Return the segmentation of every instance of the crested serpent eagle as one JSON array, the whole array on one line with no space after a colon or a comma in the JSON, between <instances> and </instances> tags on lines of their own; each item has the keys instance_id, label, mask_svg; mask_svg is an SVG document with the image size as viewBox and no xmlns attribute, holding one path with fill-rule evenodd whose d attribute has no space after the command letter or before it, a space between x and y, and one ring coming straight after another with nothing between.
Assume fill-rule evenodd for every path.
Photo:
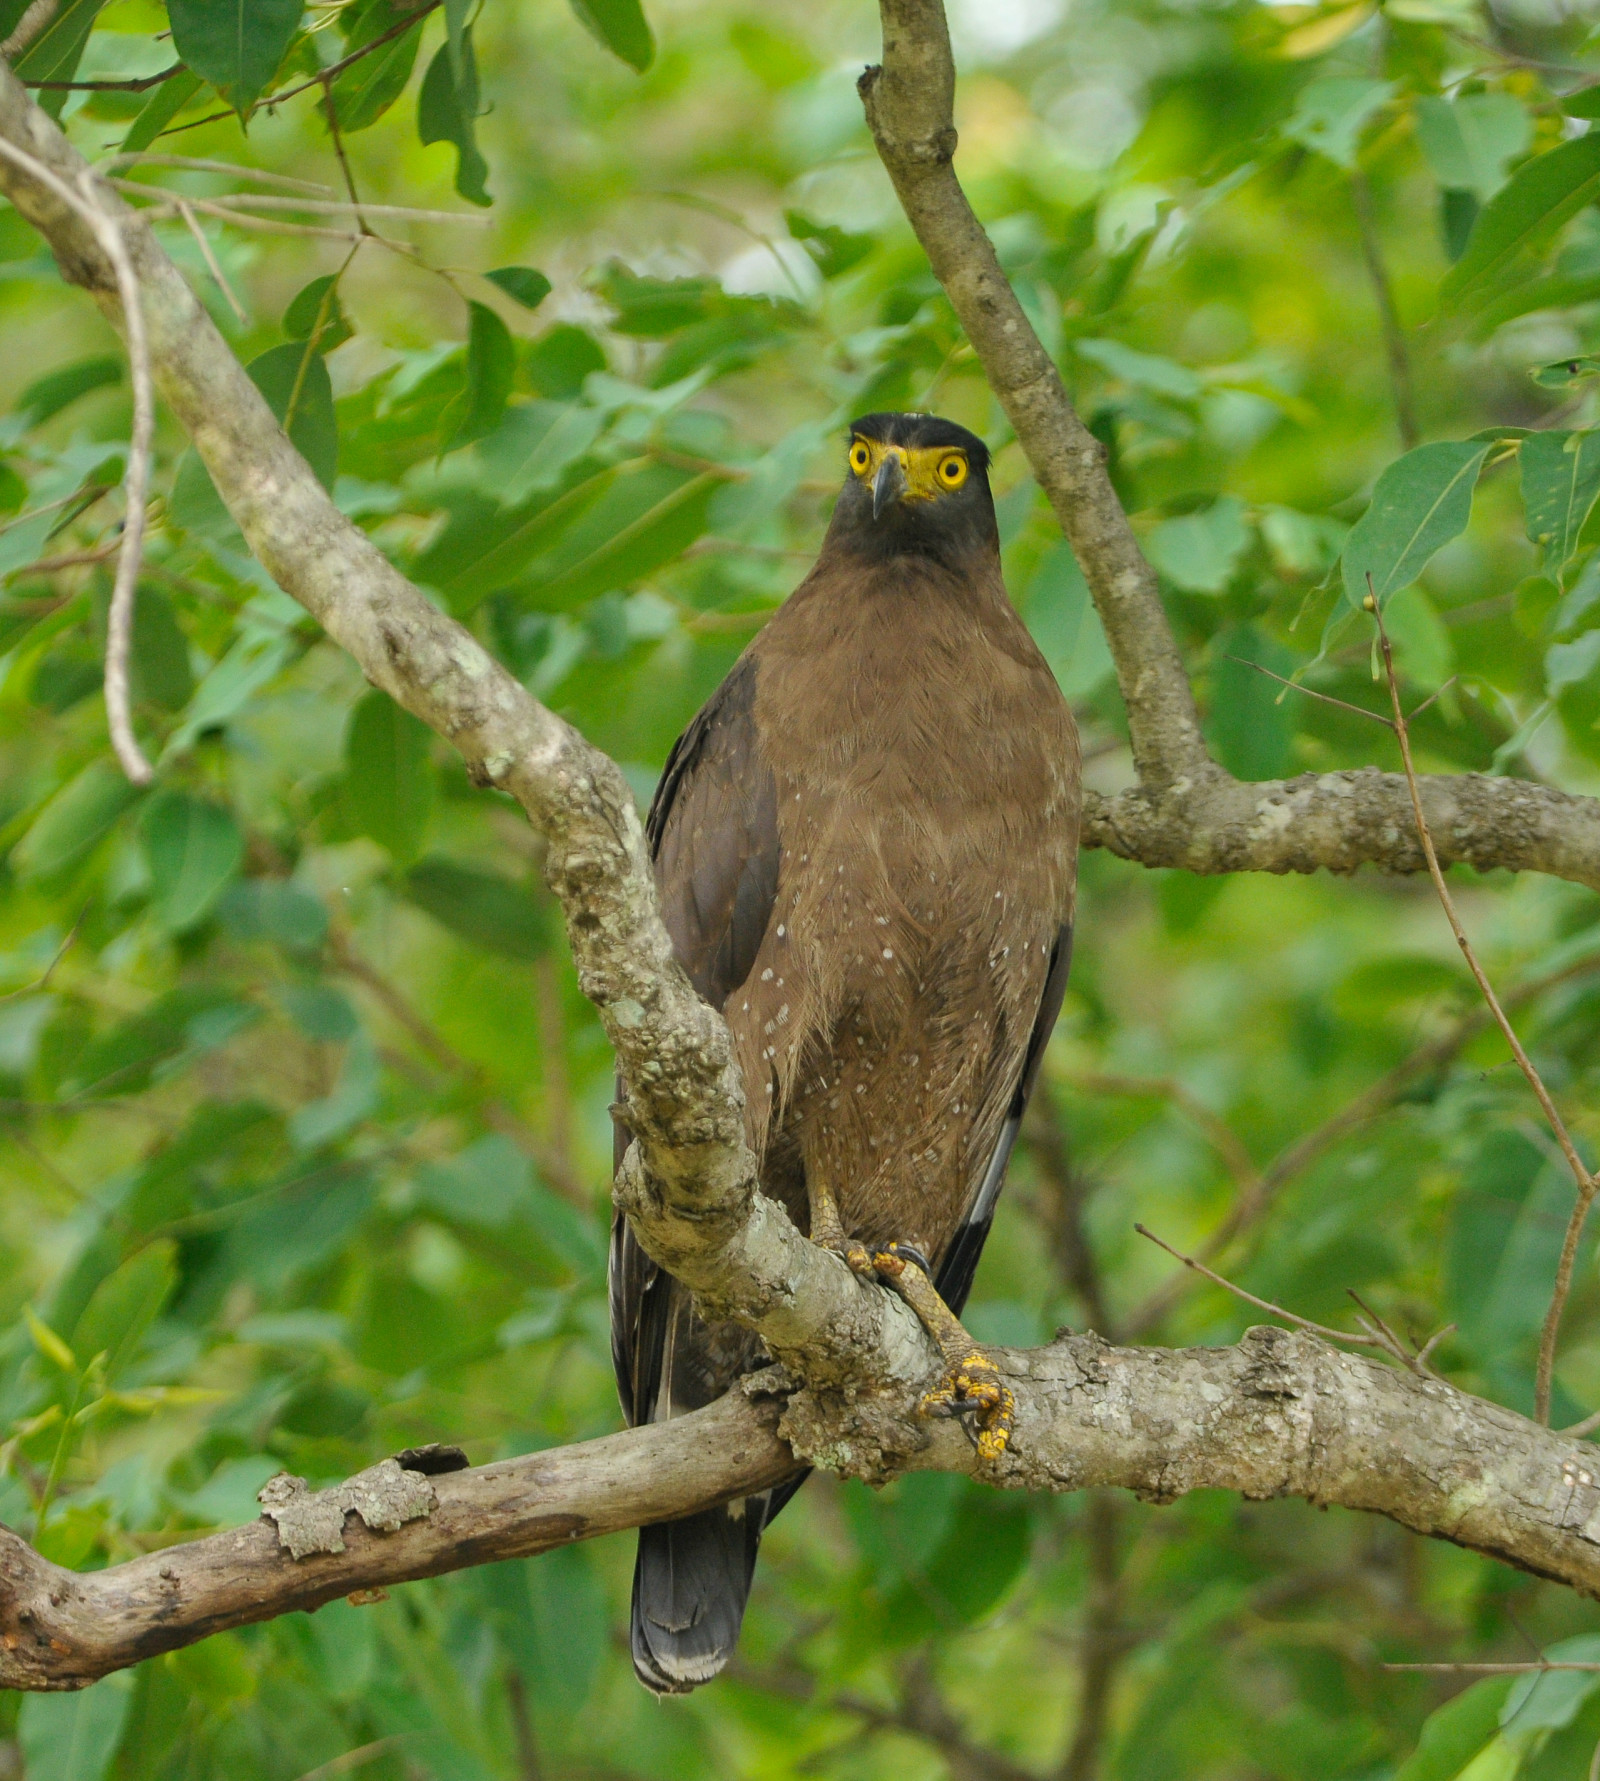
<instances>
[{"instance_id":1,"label":"crested serpent eagle","mask_svg":"<svg viewBox=\"0 0 1600 1781\"><path fill-rule=\"evenodd\" d=\"M816 565L746 650L672 750L647 820L664 917L678 957L699 994L725 1014L744 1078L748 1137L764 1187L814 1240L899 1288L939 1342L949 1370L927 1405L973 1415L981 1454L998 1454L1010 1428L1011 1395L957 1321L985 1243L1010 1152L1064 991L1071 943L1080 788L1075 725L1049 668L1005 593L985 444L962 427L930 415L875 413L851 425L844 484ZM794 1485L640 1532L632 1604L632 1655L639 1678L656 1692L685 1692L719 1672L735 1645L762 1532ZM620 1394L630 1424L661 1420L706 1405L767 1359L760 1339L738 1325L702 1321L686 1288L647 1258L620 1214L614 1222L610 1269L612 1343Z\"/></svg>"}]
</instances>

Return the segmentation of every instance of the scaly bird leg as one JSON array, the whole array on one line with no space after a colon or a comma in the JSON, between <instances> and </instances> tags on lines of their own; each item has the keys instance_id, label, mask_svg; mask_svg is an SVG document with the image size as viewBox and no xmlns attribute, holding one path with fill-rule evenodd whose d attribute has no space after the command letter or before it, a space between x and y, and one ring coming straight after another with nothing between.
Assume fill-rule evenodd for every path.
<instances>
[{"instance_id":1,"label":"scaly bird leg","mask_svg":"<svg viewBox=\"0 0 1600 1781\"><path fill-rule=\"evenodd\" d=\"M997 1460L1006 1448L1015 1420L1015 1400L993 1363L979 1352L972 1338L935 1289L924 1259L907 1245L893 1244L871 1258L877 1274L900 1293L939 1347L947 1368L942 1382L923 1397L918 1410L920 1415L956 1415L969 1409L975 1412L978 1457L988 1463Z\"/></svg>"},{"instance_id":2,"label":"scaly bird leg","mask_svg":"<svg viewBox=\"0 0 1600 1781\"><path fill-rule=\"evenodd\" d=\"M861 1244L846 1235L833 1190L824 1183L813 1183L809 1178L807 1183L810 1207L810 1237L812 1241L838 1254L859 1278L873 1280L878 1276L872 1258Z\"/></svg>"}]
</instances>

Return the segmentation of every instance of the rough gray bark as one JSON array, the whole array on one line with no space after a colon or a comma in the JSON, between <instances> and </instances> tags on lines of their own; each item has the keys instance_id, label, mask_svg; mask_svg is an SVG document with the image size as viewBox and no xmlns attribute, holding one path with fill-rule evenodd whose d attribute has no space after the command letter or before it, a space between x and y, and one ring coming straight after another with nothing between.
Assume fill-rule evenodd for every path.
<instances>
[{"instance_id":1,"label":"rough gray bark","mask_svg":"<svg viewBox=\"0 0 1600 1781\"><path fill-rule=\"evenodd\" d=\"M980 1475L1000 1487L1056 1491L1116 1486L1161 1503L1198 1488L1224 1488L1258 1499L1287 1496L1381 1513L1420 1533L1449 1540L1600 1597L1600 1472L1593 1449L1440 1382L1337 1351L1312 1337L1261 1326L1227 1349L1112 1348L1092 1335L1066 1337L1043 1349L994 1353L1017 1397L1017 1431L1003 1460ZM269 1519L90 1574L66 1572L0 1529L0 1688L65 1689L212 1633L415 1578L540 1551L765 1489L793 1470L796 1456L877 1481L904 1469L979 1470L971 1441L954 1423L918 1424L911 1391L869 1397L835 1389L794 1391L780 1417L784 1381L770 1373L703 1412L576 1446L414 1481L402 1510L381 1501L375 1520L409 1517L386 1533L364 1524L349 1486L311 1500L342 1519L342 1551L321 1542L296 1559ZM295 1493L266 1491L275 1505Z\"/></svg>"},{"instance_id":2,"label":"rough gray bark","mask_svg":"<svg viewBox=\"0 0 1600 1781\"><path fill-rule=\"evenodd\" d=\"M1138 786L1111 798L1086 793L1082 840L1150 866L1179 866L1195 872L1351 870L1368 862L1402 873L1423 870L1404 777L1370 770L1250 785L1230 777L1206 752L1191 687L1163 607L1157 575L1145 559L1107 473L1104 448L1086 429L1007 280L955 174L954 67L942 0L881 0L884 60L859 81L869 127L903 208L969 339L1086 576L1113 658L1127 715ZM1423 779L1425 808L1442 862L1542 871L1600 888L1600 803L1516 780L1464 775Z\"/></svg>"},{"instance_id":3,"label":"rough gray bark","mask_svg":"<svg viewBox=\"0 0 1600 1781\"><path fill-rule=\"evenodd\" d=\"M914 1407L938 1357L905 1306L801 1238L782 1210L759 1194L743 1137L742 1094L723 1021L696 998L671 955L631 794L613 764L527 694L470 636L408 584L330 502L150 232L102 185L90 188L122 227L140 281L154 374L258 557L369 676L461 750L475 779L513 794L543 835L581 981L619 1055L636 1141L616 1190L647 1251L691 1284L710 1308L759 1330L784 1366L761 1379L768 1401L738 1396L688 1419L419 1484L384 1467L310 1501L282 1486L268 1505L304 1557L292 1556L271 1520L86 1576L61 1571L0 1530L0 1687L64 1688L219 1630L386 1584L525 1553L764 1489L801 1460L877 1481L909 1468L977 1469L964 1429L918 1421ZM1365 1508L1600 1594L1600 1498L1586 1449L1495 1406L1283 1331L1256 1331L1234 1350L1111 1350L1091 1336L998 1357L1018 1395L1018 1431L990 1482L1052 1491L1118 1485L1162 1501L1202 1485ZM1094 837L1134 857L1210 870L1417 865L1400 782L1354 773L1266 788L1237 785L1206 759L1187 682L1158 595L1089 440L1009 290L950 170L952 69L938 0L885 0L885 69L866 84L870 115L899 190L1091 578L1127 698L1142 786L1092 813ZM1433 781L1441 854L1600 882L1600 806L1517 784L1467 779ZM82 219L13 163L0 162L0 190L50 243L66 275L120 320L112 270ZM0 64L0 136L75 184L84 163Z\"/></svg>"}]
</instances>

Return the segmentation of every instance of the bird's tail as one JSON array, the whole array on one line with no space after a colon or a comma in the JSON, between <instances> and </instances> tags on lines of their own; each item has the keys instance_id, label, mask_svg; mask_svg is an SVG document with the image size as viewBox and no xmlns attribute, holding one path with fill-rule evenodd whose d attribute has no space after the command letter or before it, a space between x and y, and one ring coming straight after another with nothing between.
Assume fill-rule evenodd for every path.
<instances>
[{"instance_id":1,"label":"bird's tail","mask_svg":"<svg viewBox=\"0 0 1600 1781\"><path fill-rule=\"evenodd\" d=\"M751 1585L767 1503L764 1495L640 1529L632 1596L631 1645L634 1667L640 1682L657 1694L683 1694L710 1680L725 1666L735 1647Z\"/></svg>"}]
</instances>

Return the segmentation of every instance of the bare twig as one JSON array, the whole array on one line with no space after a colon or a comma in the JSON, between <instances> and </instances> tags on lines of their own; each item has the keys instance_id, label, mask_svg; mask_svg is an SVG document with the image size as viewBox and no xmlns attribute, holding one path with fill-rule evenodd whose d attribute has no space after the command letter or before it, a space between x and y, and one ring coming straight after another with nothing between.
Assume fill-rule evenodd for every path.
<instances>
[{"instance_id":1,"label":"bare twig","mask_svg":"<svg viewBox=\"0 0 1600 1781\"><path fill-rule=\"evenodd\" d=\"M178 205L178 212L198 245L210 273L242 326L248 324L248 316L228 282L211 248L209 241L188 204L181 201Z\"/></svg>"},{"instance_id":2,"label":"bare twig","mask_svg":"<svg viewBox=\"0 0 1600 1781\"><path fill-rule=\"evenodd\" d=\"M246 179L253 182L330 198L335 195L333 188L325 184L217 159L164 154L145 151L132 151L113 155L96 164L99 169L109 173L122 166L137 164L145 166L195 172L215 172Z\"/></svg>"},{"instance_id":3,"label":"bare twig","mask_svg":"<svg viewBox=\"0 0 1600 1781\"><path fill-rule=\"evenodd\" d=\"M148 784L155 774L133 735L129 697L128 667L135 593L142 556L154 420L154 393L139 285L119 222L103 206L96 191L93 171L83 167L75 189L32 155L0 137L0 155L43 184L87 225L113 269L125 318L134 400L132 435L124 480L125 510L118 567L109 609L105 669L105 696L112 746L128 778L136 785Z\"/></svg>"},{"instance_id":4,"label":"bare twig","mask_svg":"<svg viewBox=\"0 0 1600 1781\"><path fill-rule=\"evenodd\" d=\"M85 906L60 944L43 973L31 983L0 995L0 1004L40 992L47 987L55 971L74 943L87 911Z\"/></svg>"},{"instance_id":5,"label":"bare twig","mask_svg":"<svg viewBox=\"0 0 1600 1781\"><path fill-rule=\"evenodd\" d=\"M1409 1367L1413 1366L1415 1357L1408 1354L1389 1336L1373 1331L1360 1334L1342 1331L1315 1323L1250 1293L1209 1268L1196 1259L1181 1252L1156 1235L1141 1223L1135 1222L1134 1230L1184 1264L1242 1300L1302 1330L1334 1341L1353 1345L1379 1348L1394 1355Z\"/></svg>"},{"instance_id":6,"label":"bare twig","mask_svg":"<svg viewBox=\"0 0 1600 1781\"><path fill-rule=\"evenodd\" d=\"M9 581L29 576L44 576L68 569L103 563L118 552L122 542L120 538L114 537L104 544L88 549L35 560L21 565L0 575L0 580Z\"/></svg>"},{"instance_id":7,"label":"bare twig","mask_svg":"<svg viewBox=\"0 0 1600 1781\"><path fill-rule=\"evenodd\" d=\"M373 1761L398 1745L407 1734L393 1734L357 1747L331 1759L300 1776L297 1781L333 1781L334 1777L349 1773Z\"/></svg>"},{"instance_id":8,"label":"bare twig","mask_svg":"<svg viewBox=\"0 0 1600 1781\"><path fill-rule=\"evenodd\" d=\"M1092 1073L1068 1077L1072 1086L1086 1093L1137 1098L1162 1098L1177 1106L1204 1135L1218 1153L1244 1196L1252 1197L1261 1193L1262 1175L1247 1148L1232 1128L1175 1078L1141 1078L1110 1074Z\"/></svg>"},{"instance_id":9,"label":"bare twig","mask_svg":"<svg viewBox=\"0 0 1600 1781\"><path fill-rule=\"evenodd\" d=\"M312 78L280 93L272 94L260 102L268 110L290 99L333 80L348 68L412 28L443 4L445 0L425 0L422 4L384 32L330 65Z\"/></svg>"},{"instance_id":10,"label":"bare twig","mask_svg":"<svg viewBox=\"0 0 1600 1781\"><path fill-rule=\"evenodd\" d=\"M14 29L0 45L0 55L13 62L25 52L48 26L57 10L58 0L31 0Z\"/></svg>"},{"instance_id":11,"label":"bare twig","mask_svg":"<svg viewBox=\"0 0 1600 1781\"><path fill-rule=\"evenodd\" d=\"M169 203L175 202L223 204L229 207L270 212L297 211L333 216L368 214L424 222L461 222L480 228L493 227L493 220L479 215L382 204L367 204L357 200L248 193L224 193L204 201L149 183L117 177L111 181L120 191Z\"/></svg>"},{"instance_id":12,"label":"bare twig","mask_svg":"<svg viewBox=\"0 0 1600 1781\"><path fill-rule=\"evenodd\" d=\"M1600 1426L1600 1411L1596 1411L1578 1422L1559 1431L1560 1433L1577 1438L1587 1435Z\"/></svg>"},{"instance_id":13,"label":"bare twig","mask_svg":"<svg viewBox=\"0 0 1600 1781\"><path fill-rule=\"evenodd\" d=\"M1510 1674L1556 1672L1600 1673L1600 1663L1541 1661L1519 1662L1414 1662L1410 1663L1386 1662L1380 1666L1384 1671L1397 1672L1487 1674Z\"/></svg>"},{"instance_id":14,"label":"bare twig","mask_svg":"<svg viewBox=\"0 0 1600 1781\"><path fill-rule=\"evenodd\" d=\"M1390 640L1368 573L1369 592L1363 603L1374 619L1385 666L1394 719L1418 834L1441 905L1473 976L1517 1062L1534 1093L1574 1177L1578 1192L1562 1246L1552 1298L1542 1327L1535 1387L1535 1415L1541 1423L1548 1424L1557 1333L1568 1294L1583 1225L1599 1184L1583 1162L1540 1075L1522 1045L1472 947L1457 912L1438 860L1423 808L1405 714L1401 705Z\"/></svg>"},{"instance_id":15,"label":"bare twig","mask_svg":"<svg viewBox=\"0 0 1600 1781\"><path fill-rule=\"evenodd\" d=\"M1225 659L1244 665L1296 692L1376 722L1386 728L1392 728L1390 720L1382 715L1350 702L1306 686L1299 682L1281 675L1259 663L1229 654Z\"/></svg>"}]
</instances>

